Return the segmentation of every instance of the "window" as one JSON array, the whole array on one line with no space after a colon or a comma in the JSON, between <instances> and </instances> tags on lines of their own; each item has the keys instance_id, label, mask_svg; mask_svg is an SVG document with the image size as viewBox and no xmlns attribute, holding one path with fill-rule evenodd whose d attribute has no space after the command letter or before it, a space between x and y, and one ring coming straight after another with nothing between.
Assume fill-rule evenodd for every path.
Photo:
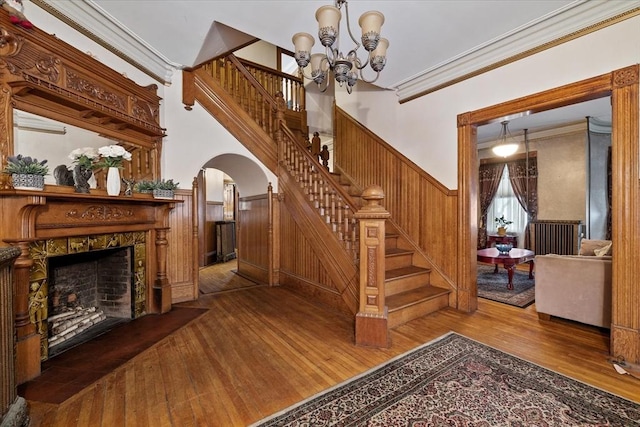
<instances>
[{"instance_id":1,"label":"window","mask_svg":"<svg viewBox=\"0 0 640 427\"><path fill-rule=\"evenodd\" d=\"M508 226L508 233L518 234L518 245L524 248L524 238L522 238L527 222L527 214L518 201L512 188L509 178L508 168L505 164L501 180L495 196L488 209L487 216L487 229L488 233L494 233L496 229L494 218L503 216L507 219L514 222Z\"/></svg>"}]
</instances>

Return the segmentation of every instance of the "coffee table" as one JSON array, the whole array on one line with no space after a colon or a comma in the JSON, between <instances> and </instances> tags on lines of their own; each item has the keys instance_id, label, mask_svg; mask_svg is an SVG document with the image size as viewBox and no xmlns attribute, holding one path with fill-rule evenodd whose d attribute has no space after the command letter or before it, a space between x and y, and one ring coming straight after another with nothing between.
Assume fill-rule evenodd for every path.
<instances>
[{"instance_id":1,"label":"coffee table","mask_svg":"<svg viewBox=\"0 0 640 427\"><path fill-rule=\"evenodd\" d=\"M533 273L535 253L533 251L525 249L514 248L507 254L500 254L498 250L492 247L493 248L477 249L477 261L494 264L496 265L502 264L508 273L508 282L507 289L513 290L513 271L516 265L528 262L529 264L529 279L533 279Z\"/></svg>"}]
</instances>

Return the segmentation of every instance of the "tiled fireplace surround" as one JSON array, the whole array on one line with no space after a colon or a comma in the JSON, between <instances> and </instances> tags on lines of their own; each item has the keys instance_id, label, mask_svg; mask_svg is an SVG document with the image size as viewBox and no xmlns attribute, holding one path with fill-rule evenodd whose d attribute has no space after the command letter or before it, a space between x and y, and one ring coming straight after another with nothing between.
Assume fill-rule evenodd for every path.
<instances>
[{"instance_id":1,"label":"tiled fireplace surround","mask_svg":"<svg viewBox=\"0 0 640 427\"><path fill-rule=\"evenodd\" d=\"M41 359L46 360L52 353L47 346L52 333L49 317L64 312L63 307L78 304L84 308L94 306L103 311L108 317L127 318L138 318L146 313L146 232L128 232L41 240L30 243L29 253L34 262L30 271L29 316L40 336ZM35 305L45 294L48 298L48 305L39 307ZM69 301L71 295L75 301Z\"/></svg>"},{"instance_id":2,"label":"tiled fireplace surround","mask_svg":"<svg viewBox=\"0 0 640 427\"><path fill-rule=\"evenodd\" d=\"M169 227L169 213L178 201L154 199L149 195L122 196L112 197L100 192L89 194L74 193L72 187L47 186L43 192L13 190L3 191L0 200L0 210L4 243L16 246L22 251L15 263L14 284L14 298L16 337L16 382L20 384L40 375L41 361L47 357L46 312L34 313L34 299L48 293L49 259L67 254L88 253L114 248L131 248L133 282L131 291L134 301L131 316L137 317L150 313L163 313L171 310L171 288L166 274L167 238ZM39 321L44 322L45 328L40 328Z\"/></svg>"}]
</instances>

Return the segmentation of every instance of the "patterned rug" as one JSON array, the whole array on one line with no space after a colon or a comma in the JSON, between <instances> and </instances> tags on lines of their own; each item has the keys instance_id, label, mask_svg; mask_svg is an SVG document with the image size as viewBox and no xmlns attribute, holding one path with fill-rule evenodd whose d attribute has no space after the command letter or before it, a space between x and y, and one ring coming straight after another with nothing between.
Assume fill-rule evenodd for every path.
<instances>
[{"instance_id":1,"label":"patterned rug","mask_svg":"<svg viewBox=\"0 0 640 427\"><path fill-rule=\"evenodd\" d=\"M478 426L640 426L640 405L576 381L454 333L450 333L438 339L351 380L258 423L253 426L334 426Z\"/></svg>"},{"instance_id":2,"label":"patterned rug","mask_svg":"<svg viewBox=\"0 0 640 427\"><path fill-rule=\"evenodd\" d=\"M507 290L508 278L508 272L500 265L497 273L494 274L494 266L483 265L479 264L477 278L478 296L487 299L523 308L534 302L535 296L534 279L529 279L528 272L515 269L513 279L514 290Z\"/></svg>"}]
</instances>

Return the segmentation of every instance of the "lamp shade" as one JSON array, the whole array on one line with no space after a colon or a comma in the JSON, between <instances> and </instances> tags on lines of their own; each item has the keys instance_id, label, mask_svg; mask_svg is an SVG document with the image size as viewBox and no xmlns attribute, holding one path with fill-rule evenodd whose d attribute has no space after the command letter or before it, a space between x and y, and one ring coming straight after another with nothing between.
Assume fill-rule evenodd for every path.
<instances>
[{"instance_id":1,"label":"lamp shade","mask_svg":"<svg viewBox=\"0 0 640 427\"><path fill-rule=\"evenodd\" d=\"M502 157L507 157L513 154L517 151L518 147L518 144L514 143L502 143L493 147L492 150L495 155Z\"/></svg>"},{"instance_id":2,"label":"lamp shade","mask_svg":"<svg viewBox=\"0 0 640 427\"><path fill-rule=\"evenodd\" d=\"M296 34L292 37L292 41L294 45L296 52L311 52L312 46L314 45L315 41L312 35L307 33L301 32Z\"/></svg>"},{"instance_id":3,"label":"lamp shade","mask_svg":"<svg viewBox=\"0 0 640 427\"><path fill-rule=\"evenodd\" d=\"M319 8L316 12L316 19L318 23L319 31L319 38L324 46L331 46L337 37L339 32L339 24L341 17L341 11L336 7L328 5Z\"/></svg>"},{"instance_id":4,"label":"lamp shade","mask_svg":"<svg viewBox=\"0 0 640 427\"><path fill-rule=\"evenodd\" d=\"M383 25L385 19L384 15L380 12L376 11L369 11L362 14L358 22L361 29L363 35L370 33L380 34L381 30L381 26Z\"/></svg>"},{"instance_id":5,"label":"lamp shade","mask_svg":"<svg viewBox=\"0 0 640 427\"><path fill-rule=\"evenodd\" d=\"M376 48L373 52L372 56L376 57L374 56L386 57L386 53L389 46L389 41L385 38L380 38L380 39Z\"/></svg>"},{"instance_id":6,"label":"lamp shade","mask_svg":"<svg viewBox=\"0 0 640 427\"><path fill-rule=\"evenodd\" d=\"M316 53L311 55L310 66L311 64L311 70L314 71L319 70L323 71L327 71L328 67L328 63L326 63L326 60L323 68L323 64L323 59L327 58L326 57L326 55L320 53Z\"/></svg>"}]
</instances>

